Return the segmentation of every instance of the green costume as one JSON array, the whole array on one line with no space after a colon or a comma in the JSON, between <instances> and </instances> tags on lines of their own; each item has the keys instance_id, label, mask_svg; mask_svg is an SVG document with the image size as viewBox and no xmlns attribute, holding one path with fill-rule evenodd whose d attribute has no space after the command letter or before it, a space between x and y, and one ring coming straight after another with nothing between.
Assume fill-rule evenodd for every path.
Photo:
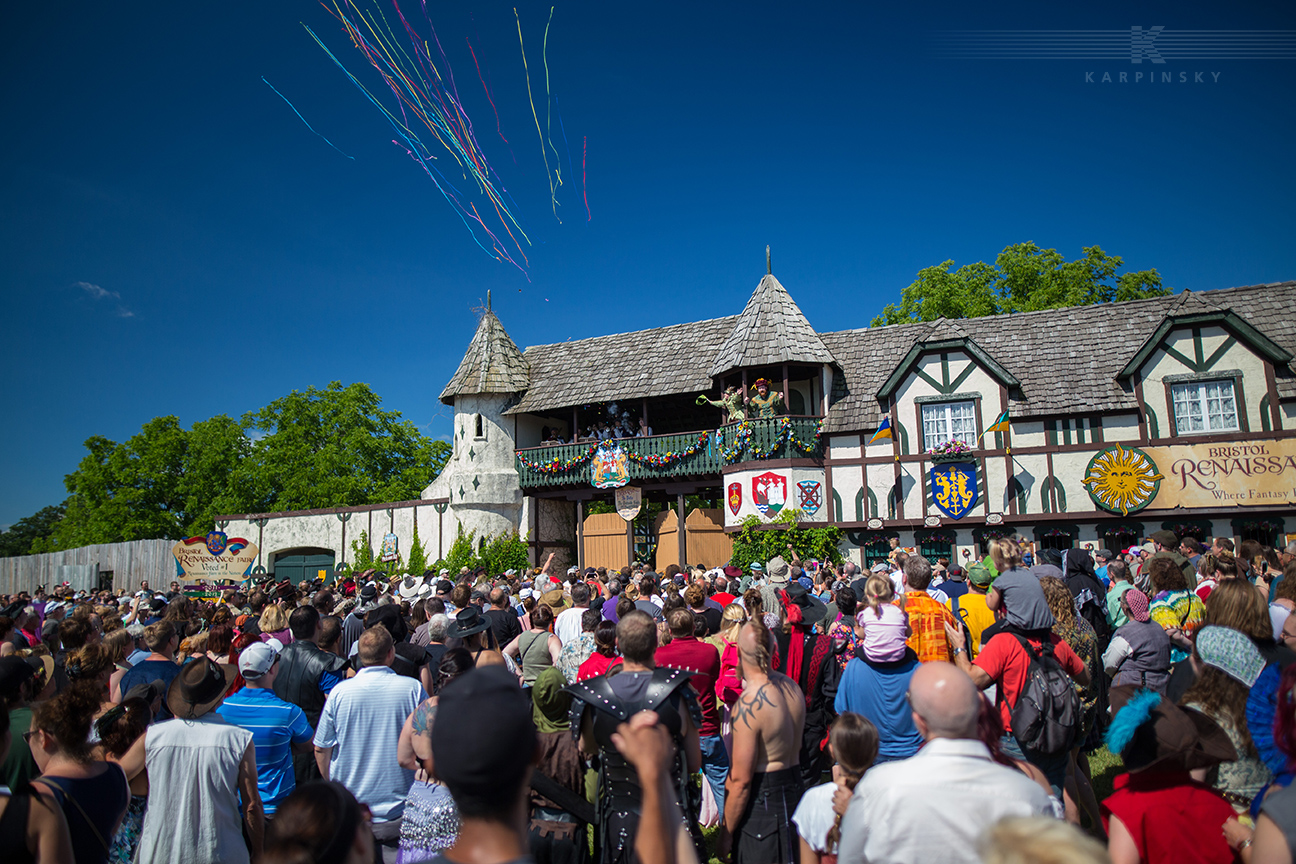
<instances>
[{"instance_id":1,"label":"green costume","mask_svg":"<svg viewBox=\"0 0 1296 864\"><path fill-rule=\"evenodd\" d=\"M766 396L762 397L758 394L750 398L748 405L748 415L755 418L772 418L778 415L777 405L782 402L782 394L768 389Z\"/></svg>"},{"instance_id":2,"label":"green costume","mask_svg":"<svg viewBox=\"0 0 1296 864\"><path fill-rule=\"evenodd\" d=\"M706 404L723 409L726 413L725 424L741 423L745 418L744 408L741 393L733 390L718 400L712 400L701 394L696 400L699 405Z\"/></svg>"}]
</instances>

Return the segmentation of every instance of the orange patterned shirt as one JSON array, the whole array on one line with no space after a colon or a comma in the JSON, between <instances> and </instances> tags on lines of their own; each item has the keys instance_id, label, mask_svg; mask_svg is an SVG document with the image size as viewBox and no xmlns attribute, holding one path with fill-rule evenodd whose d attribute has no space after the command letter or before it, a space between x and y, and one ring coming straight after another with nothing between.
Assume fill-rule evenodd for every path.
<instances>
[{"instance_id":1,"label":"orange patterned shirt","mask_svg":"<svg viewBox=\"0 0 1296 864\"><path fill-rule=\"evenodd\" d=\"M948 608L924 592L910 591L905 594L905 610L908 614L911 632L907 645L914 650L920 662L951 661L950 648L944 628L946 622L955 627L959 624Z\"/></svg>"}]
</instances>

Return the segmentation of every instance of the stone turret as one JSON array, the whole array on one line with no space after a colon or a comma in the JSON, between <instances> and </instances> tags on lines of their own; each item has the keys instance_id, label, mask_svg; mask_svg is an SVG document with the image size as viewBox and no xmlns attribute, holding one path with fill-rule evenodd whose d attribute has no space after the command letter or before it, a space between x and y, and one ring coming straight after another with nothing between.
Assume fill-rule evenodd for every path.
<instances>
[{"instance_id":1,"label":"stone turret","mask_svg":"<svg viewBox=\"0 0 1296 864\"><path fill-rule=\"evenodd\" d=\"M476 532L478 537L518 530L522 518L523 496L515 466L514 419L503 414L529 387L529 369L521 353L487 303L474 336L458 368L440 395L441 402L454 406L453 455L443 471L423 493L424 498L449 500L452 514L465 533Z\"/></svg>"}]
</instances>

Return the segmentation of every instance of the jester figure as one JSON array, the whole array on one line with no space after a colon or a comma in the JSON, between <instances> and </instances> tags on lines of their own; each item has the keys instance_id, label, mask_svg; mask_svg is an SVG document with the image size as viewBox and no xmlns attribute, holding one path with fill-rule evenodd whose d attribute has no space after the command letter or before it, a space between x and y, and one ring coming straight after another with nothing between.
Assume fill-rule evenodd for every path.
<instances>
[{"instance_id":1,"label":"jester figure","mask_svg":"<svg viewBox=\"0 0 1296 864\"><path fill-rule=\"evenodd\" d=\"M772 418L778 415L778 407L783 401L783 394L778 391L772 391L768 380L760 377L752 387L756 392L756 396L746 398L748 416L755 418Z\"/></svg>"},{"instance_id":2,"label":"jester figure","mask_svg":"<svg viewBox=\"0 0 1296 864\"><path fill-rule=\"evenodd\" d=\"M745 418L742 395L740 389L736 386L730 386L725 390L720 399L716 400L710 399L704 395L699 395L696 400L697 405L710 405L722 409L725 413L724 424L741 423Z\"/></svg>"}]
</instances>

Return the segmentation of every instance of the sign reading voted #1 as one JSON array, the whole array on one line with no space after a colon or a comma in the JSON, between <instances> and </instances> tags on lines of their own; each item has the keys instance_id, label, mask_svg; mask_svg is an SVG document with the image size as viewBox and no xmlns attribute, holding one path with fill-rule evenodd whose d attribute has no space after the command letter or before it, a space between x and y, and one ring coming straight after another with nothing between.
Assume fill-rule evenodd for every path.
<instances>
[{"instance_id":1,"label":"sign reading voted #1","mask_svg":"<svg viewBox=\"0 0 1296 864\"><path fill-rule=\"evenodd\" d=\"M774 515L781 511L787 502L787 478L769 471L752 478L753 500L756 507L762 515Z\"/></svg>"},{"instance_id":2,"label":"sign reading voted #1","mask_svg":"<svg viewBox=\"0 0 1296 864\"><path fill-rule=\"evenodd\" d=\"M229 538L223 531L213 531L204 536L197 536L178 541L173 547L173 555L176 565L176 575L178 579L215 581L230 580L240 580L247 577L257 557L258 547L242 538Z\"/></svg>"},{"instance_id":3,"label":"sign reading voted #1","mask_svg":"<svg viewBox=\"0 0 1296 864\"><path fill-rule=\"evenodd\" d=\"M597 488L616 488L626 485L629 479L628 462L625 452L619 444L605 443L599 444L592 459L592 485Z\"/></svg>"},{"instance_id":4,"label":"sign reading voted #1","mask_svg":"<svg viewBox=\"0 0 1296 864\"><path fill-rule=\"evenodd\" d=\"M930 485L933 502L939 510L951 519L960 519L974 507L978 497L977 468L974 462L953 462L933 465L930 470Z\"/></svg>"}]
</instances>

